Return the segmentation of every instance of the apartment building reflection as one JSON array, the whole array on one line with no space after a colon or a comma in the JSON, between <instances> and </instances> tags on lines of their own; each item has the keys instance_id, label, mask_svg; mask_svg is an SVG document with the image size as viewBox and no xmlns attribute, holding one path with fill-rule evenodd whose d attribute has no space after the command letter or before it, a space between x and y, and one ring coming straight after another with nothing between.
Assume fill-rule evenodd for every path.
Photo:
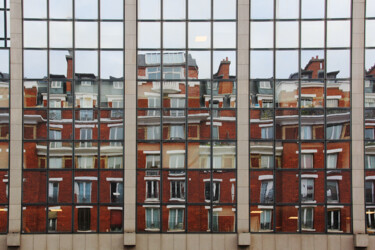
<instances>
[{"instance_id":1,"label":"apartment building reflection","mask_svg":"<svg viewBox=\"0 0 375 250\"><path fill-rule=\"evenodd\" d=\"M251 172L250 176L250 220L251 232L351 232L351 209L349 205L351 201L350 184L350 146L350 108L350 81L335 78L339 72L326 72L325 78L325 60L314 56L299 73L292 73L288 79L279 80L269 79L258 79L251 82L250 87L250 159Z\"/></svg>"},{"instance_id":2,"label":"apartment building reflection","mask_svg":"<svg viewBox=\"0 0 375 250\"><path fill-rule=\"evenodd\" d=\"M93 73L75 73L73 77L72 54L67 54L66 59L67 75L50 75L43 80L29 80L24 82L24 145L23 166L25 170L23 174L23 232L71 232L73 227L73 232L114 232L122 230L123 218L123 172L115 169L123 169L123 93L124 85L123 80L111 77L106 80L101 80Z\"/></svg>"},{"instance_id":3,"label":"apartment building reflection","mask_svg":"<svg viewBox=\"0 0 375 250\"><path fill-rule=\"evenodd\" d=\"M366 218L366 222L367 232L371 234L375 233L375 194L374 190L375 176L375 146L374 142L375 138L374 134L375 128L375 110L373 109L375 106L375 88L374 90L375 82L375 65L364 72L366 73L365 86L364 90L365 94L365 128L364 132L365 144L365 186Z\"/></svg>"},{"instance_id":4,"label":"apartment building reflection","mask_svg":"<svg viewBox=\"0 0 375 250\"><path fill-rule=\"evenodd\" d=\"M192 55L181 52L163 52L162 70L160 52L148 52L138 56L138 91L137 138L138 142L137 155L137 165L138 169L137 182L137 227L137 231L200 232L234 232L235 228L236 178L236 110L236 81L229 73L231 62L227 57L222 59L216 72L210 80L203 80L199 78L199 66Z\"/></svg>"}]
</instances>

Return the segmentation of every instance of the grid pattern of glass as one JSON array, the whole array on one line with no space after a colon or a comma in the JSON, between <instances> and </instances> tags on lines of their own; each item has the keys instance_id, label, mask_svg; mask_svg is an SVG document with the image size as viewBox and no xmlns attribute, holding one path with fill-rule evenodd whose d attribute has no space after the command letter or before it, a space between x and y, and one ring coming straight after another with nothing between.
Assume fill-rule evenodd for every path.
<instances>
[{"instance_id":1,"label":"grid pattern of glass","mask_svg":"<svg viewBox=\"0 0 375 250\"><path fill-rule=\"evenodd\" d=\"M365 196L366 210L365 212L367 233L371 234L375 234L375 192L374 188L375 178L375 138L374 134L375 128L374 124L375 114L375 41L375 37L372 31L375 27L375 0L366 0L365 41L365 70L364 91L365 123L364 130L365 150L364 161L365 173Z\"/></svg>"},{"instance_id":2,"label":"grid pattern of glass","mask_svg":"<svg viewBox=\"0 0 375 250\"><path fill-rule=\"evenodd\" d=\"M22 233L123 232L123 202L124 198L123 185L123 155L124 117L123 113L124 97L124 0L23 0L23 7L23 85L24 89L23 110L23 156Z\"/></svg>"},{"instance_id":3,"label":"grid pattern of glass","mask_svg":"<svg viewBox=\"0 0 375 250\"><path fill-rule=\"evenodd\" d=\"M236 58L236 45L237 13L235 0L138 0L137 109L137 232L236 232L236 227Z\"/></svg>"},{"instance_id":4,"label":"grid pattern of glass","mask_svg":"<svg viewBox=\"0 0 375 250\"><path fill-rule=\"evenodd\" d=\"M9 17L10 5L9 0L0 0L0 233L6 233L8 229L8 223L9 185L9 111L9 100L10 78L10 42Z\"/></svg>"},{"instance_id":5,"label":"grid pattern of glass","mask_svg":"<svg viewBox=\"0 0 375 250\"><path fill-rule=\"evenodd\" d=\"M250 15L250 205L250 232L348 233L352 232L351 213L351 149L350 136L351 115L350 111L351 79L351 0L251 0Z\"/></svg>"}]
</instances>

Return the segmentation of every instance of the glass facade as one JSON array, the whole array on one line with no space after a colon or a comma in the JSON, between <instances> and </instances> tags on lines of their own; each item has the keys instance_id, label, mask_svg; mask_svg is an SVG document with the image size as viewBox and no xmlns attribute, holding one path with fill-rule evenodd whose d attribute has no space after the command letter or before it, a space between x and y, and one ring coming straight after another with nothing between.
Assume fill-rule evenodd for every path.
<instances>
[{"instance_id":1,"label":"glass facade","mask_svg":"<svg viewBox=\"0 0 375 250\"><path fill-rule=\"evenodd\" d=\"M236 226L236 99L237 73L236 46L236 0L206 0L202 1L190 0L138 0L137 102L137 232L236 232Z\"/></svg>"},{"instance_id":2,"label":"glass facade","mask_svg":"<svg viewBox=\"0 0 375 250\"><path fill-rule=\"evenodd\" d=\"M351 233L351 227L351 114L351 1L319 0L320 1L294 0L251 0L250 13L250 195L250 232L331 233Z\"/></svg>"},{"instance_id":3,"label":"glass facade","mask_svg":"<svg viewBox=\"0 0 375 250\"><path fill-rule=\"evenodd\" d=\"M10 12L10 6L9 1L1 0L0 3L0 234L8 232L8 216L9 194L9 142L10 138L9 127L9 115L10 111L9 106L10 73L10 30L9 26Z\"/></svg>"},{"instance_id":4,"label":"glass facade","mask_svg":"<svg viewBox=\"0 0 375 250\"><path fill-rule=\"evenodd\" d=\"M364 129L364 138L365 142L364 155L365 177L364 183L365 191L365 199L366 209L365 213L367 234L375 234L375 201L374 197L375 165L375 159L374 144L375 140L374 131L375 127L373 122L375 118L375 63L375 39L374 35L371 31L375 26L375 0L366 0L365 23L365 50L364 93L364 106L365 110Z\"/></svg>"},{"instance_id":5,"label":"glass facade","mask_svg":"<svg viewBox=\"0 0 375 250\"><path fill-rule=\"evenodd\" d=\"M114 0L89 1L83 0L65 1L49 0L23 0L23 7L23 128L23 168L22 233L123 232L124 173L123 169L124 155L124 57L124 0Z\"/></svg>"},{"instance_id":6,"label":"glass facade","mask_svg":"<svg viewBox=\"0 0 375 250\"><path fill-rule=\"evenodd\" d=\"M91 233L193 233L235 233L240 232L263 233L348 234L357 233L352 221L361 221L355 212L358 204L351 191L358 185L355 174L357 169L355 141L365 142L360 146L364 172L364 203L361 211L365 214L366 233L375 234L375 122L375 34L375 0L365 0L364 63L355 56L357 40L352 0L248 0L245 4L237 0L138 0L131 3L121 0L22 0L20 25L12 30L13 51L10 47L10 5L13 0L0 0L0 235L12 230L8 208L20 202L8 198L18 186L10 187L10 172L15 171L20 180L21 223L19 227L21 234ZM352 131L352 106L357 74L351 67L355 64L364 64L363 88L363 139ZM20 111L19 144L10 142L10 78L16 86L20 80ZM12 164L9 150L18 144L22 171ZM17 112L12 111L15 133L17 129ZM136 10L124 16L129 5ZM239 115L246 113L246 120Z\"/></svg>"}]
</instances>

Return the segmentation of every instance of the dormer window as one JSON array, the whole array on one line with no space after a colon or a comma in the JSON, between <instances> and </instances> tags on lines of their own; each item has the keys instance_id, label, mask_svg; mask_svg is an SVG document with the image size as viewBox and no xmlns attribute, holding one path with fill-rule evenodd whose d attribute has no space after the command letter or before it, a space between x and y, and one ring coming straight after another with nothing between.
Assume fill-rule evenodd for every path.
<instances>
[{"instance_id":1,"label":"dormer window","mask_svg":"<svg viewBox=\"0 0 375 250\"><path fill-rule=\"evenodd\" d=\"M114 81L113 84L113 88L116 89L123 89L123 82L119 81Z\"/></svg>"},{"instance_id":2,"label":"dormer window","mask_svg":"<svg viewBox=\"0 0 375 250\"><path fill-rule=\"evenodd\" d=\"M261 89L271 89L271 85L269 81L260 81L259 85Z\"/></svg>"},{"instance_id":3,"label":"dormer window","mask_svg":"<svg viewBox=\"0 0 375 250\"><path fill-rule=\"evenodd\" d=\"M61 88L62 84L62 82L60 81L52 81L51 84L51 88Z\"/></svg>"},{"instance_id":4,"label":"dormer window","mask_svg":"<svg viewBox=\"0 0 375 250\"><path fill-rule=\"evenodd\" d=\"M84 80L86 81L81 81L81 85L84 86L91 86L92 85L92 81Z\"/></svg>"}]
</instances>

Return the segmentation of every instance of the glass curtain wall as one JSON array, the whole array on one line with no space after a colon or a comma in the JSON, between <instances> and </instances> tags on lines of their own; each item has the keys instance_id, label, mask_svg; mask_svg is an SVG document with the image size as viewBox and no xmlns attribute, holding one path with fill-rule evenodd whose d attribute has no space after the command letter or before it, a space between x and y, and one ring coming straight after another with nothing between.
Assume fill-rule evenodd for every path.
<instances>
[{"instance_id":1,"label":"glass curtain wall","mask_svg":"<svg viewBox=\"0 0 375 250\"><path fill-rule=\"evenodd\" d=\"M124 0L23 0L23 9L23 136L22 233L123 232L123 156L124 116L123 112L124 98Z\"/></svg>"},{"instance_id":2,"label":"glass curtain wall","mask_svg":"<svg viewBox=\"0 0 375 250\"><path fill-rule=\"evenodd\" d=\"M237 87L236 76L236 55L237 5L236 0L138 0L137 89L137 232L236 232L236 226L236 94Z\"/></svg>"},{"instance_id":3,"label":"glass curtain wall","mask_svg":"<svg viewBox=\"0 0 375 250\"><path fill-rule=\"evenodd\" d=\"M364 99L365 114L364 127L365 153L364 157L365 175L365 199L366 209L365 213L367 233L371 234L375 233L375 198L374 194L375 170L375 141L374 132L375 128L374 124L375 116L375 43L375 37L372 31L375 27L375 0L366 0L365 23L365 64L364 77L365 75L364 84Z\"/></svg>"},{"instance_id":4,"label":"glass curtain wall","mask_svg":"<svg viewBox=\"0 0 375 250\"><path fill-rule=\"evenodd\" d=\"M7 233L8 229L8 216L9 194L9 112L10 114L9 105L10 74L10 28L9 24L10 16L10 0L1 0L0 3L0 233Z\"/></svg>"},{"instance_id":5,"label":"glass curtain wall","mask_svg":"<svg viewBox=\"0 0 375 250\"><path fill-rule=\"evenodd\" d=\"M250 13L250 190L250 232L351 233L351 145L350 140L351 108L351 0L251 0Z\"/></svg>"}]
</instances>

